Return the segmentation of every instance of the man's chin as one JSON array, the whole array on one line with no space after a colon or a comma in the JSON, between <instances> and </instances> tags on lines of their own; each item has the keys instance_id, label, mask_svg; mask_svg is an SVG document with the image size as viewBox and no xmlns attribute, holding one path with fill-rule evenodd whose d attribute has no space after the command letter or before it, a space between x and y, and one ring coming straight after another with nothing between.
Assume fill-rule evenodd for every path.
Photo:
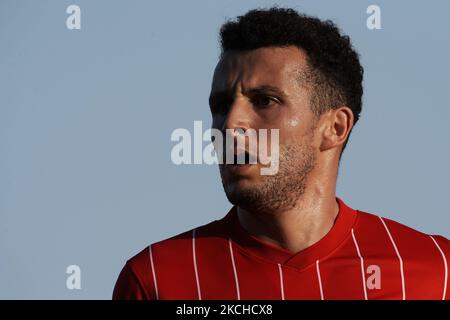
<instances>
[{"instance_id":1,"label":"man's chin","mask_svg":"<svg viewBox=\"0 0 450 320\"><path fill-rule=\"evenodd\" d=\"M231 187L241 187L246 188L256 184L261 178L260 170L259 165L255 164L246 164L242 165L224 165L220 168L222 180Z\"/></svg>"},{"instance_id":2,"label":"man's chin","mask_svg":"<svg viewBox=\"0 0 450 320\"><path fill-rule=\"evenodd\" d=\"M241 179L231 182L224 186L225 192L228 199L233 205L240 205L247 204L250 199L253 199L258 192L259 188L255 183L246 179Z\"/></svg>"}]
</instances>

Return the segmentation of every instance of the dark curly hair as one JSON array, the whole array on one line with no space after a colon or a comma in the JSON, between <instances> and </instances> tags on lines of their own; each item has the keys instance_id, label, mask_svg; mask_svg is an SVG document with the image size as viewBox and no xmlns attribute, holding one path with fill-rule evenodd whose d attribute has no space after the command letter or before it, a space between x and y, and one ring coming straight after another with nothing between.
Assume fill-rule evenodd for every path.
<instances>
[{"instance_id":1,"label":"dark curly hair","mask_svg":"<svg viewBox=\"0 0 450 320\"><path fill-rule=\"evenodd\" d=\"M236 20L227 21L220 29L220 38L222 54L228 51L242 51L256 49L264 47L273 47L296 46L304 50L307 55L307 61L309 70L305 71L304 77L313 87L311 102L312 111L318 116L327 110L344 105L350 107L354 115L354 123L358 121L362 106L362 99L363 89L362 85L363 71L357 52L353 49L349 37L341 34L337 26L331 21L322 21L317 18L301 14L290 8L273 7L268 9L254 9L242 16L238 16Z\"/></svg>"}]
</instances>

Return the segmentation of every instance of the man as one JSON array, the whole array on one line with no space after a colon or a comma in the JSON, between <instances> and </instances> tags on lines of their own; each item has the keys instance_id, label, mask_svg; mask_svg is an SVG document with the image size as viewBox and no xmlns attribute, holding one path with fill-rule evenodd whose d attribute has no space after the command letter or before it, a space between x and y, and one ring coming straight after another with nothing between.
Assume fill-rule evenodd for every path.
<instances>
[{"instance_id":1,"label":"man","mask_svg":"<svg viewBox=\"0 0 450 320\"><path fill-rule=\"evenodd\" d=\"M127 262L120 275L113 294L113 299L448 299L448 258L450 254L450 243L445 237L427 235L385 218L352 209L335 195L339 161L353 127L361 113L362 80L363 70L348 38L342 35L333 23L302 15L291 9L272 8L267 10L253 10L224 25L221 30L222 55L215 70L209 102L213 120L213 128L225 133L227 129L242 130L279 129L279 169L275 175L261 175L262 164L220 164L220 171L226 196L234 206L225 217L168 239L152 244ZM245 149L247 159L252 155Z\"/></svg>"}]
</instances>

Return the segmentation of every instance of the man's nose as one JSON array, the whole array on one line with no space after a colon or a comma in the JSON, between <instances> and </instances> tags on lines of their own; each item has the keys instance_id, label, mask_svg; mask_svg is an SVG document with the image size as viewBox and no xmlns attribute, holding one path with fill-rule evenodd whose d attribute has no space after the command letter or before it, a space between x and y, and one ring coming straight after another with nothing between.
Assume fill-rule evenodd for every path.
<instances>
[{"instance_id":1,"label":"man's nose","mask_svg":"<svg viewBox=\"0 0 450 320\"><path fill-rule=\"evenodd\" d=\"M241 129L245 131L251 127L251 120L250 122L251 114L251 106L249 102L245 98L241 97L234 100L230 106L227 114L223 123L221 130L224 132L228 129L236 130L237 129Z\"/></svg>"}]
</instances>

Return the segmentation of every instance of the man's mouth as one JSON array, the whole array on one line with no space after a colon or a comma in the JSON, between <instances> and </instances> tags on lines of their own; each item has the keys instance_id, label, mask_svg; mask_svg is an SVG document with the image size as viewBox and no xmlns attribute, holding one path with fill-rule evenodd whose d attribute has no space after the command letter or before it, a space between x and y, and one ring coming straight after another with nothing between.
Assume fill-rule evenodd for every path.
<instances>
[{"instance_id":1,"label":"man's mouth","mask_svg":"<svg viewBox=\"0 0 450 320\"><path fill-rule=\"evenodd\" d=\"M243 152L235 153L232 159L232 163L228 162L230 161L225 161L225 164L228 165L252 165L257 163L257 157L253 155L246 151L241 151Z\"/></svg>"},{"instance_id":2,"label":"man's mouth","mask_svg":"<svg viewBox=\"0 0 450 320\"><path fill-rule=\"evenodd\" d=\"M224 164L226 168L226 170L233 174L241 174L245 172L251 168L256 164L256 157L245 151L246 152L235 153L232 159L233 163L227 163L227 161L226 160Z\"/></svg>"}]
</instances>

